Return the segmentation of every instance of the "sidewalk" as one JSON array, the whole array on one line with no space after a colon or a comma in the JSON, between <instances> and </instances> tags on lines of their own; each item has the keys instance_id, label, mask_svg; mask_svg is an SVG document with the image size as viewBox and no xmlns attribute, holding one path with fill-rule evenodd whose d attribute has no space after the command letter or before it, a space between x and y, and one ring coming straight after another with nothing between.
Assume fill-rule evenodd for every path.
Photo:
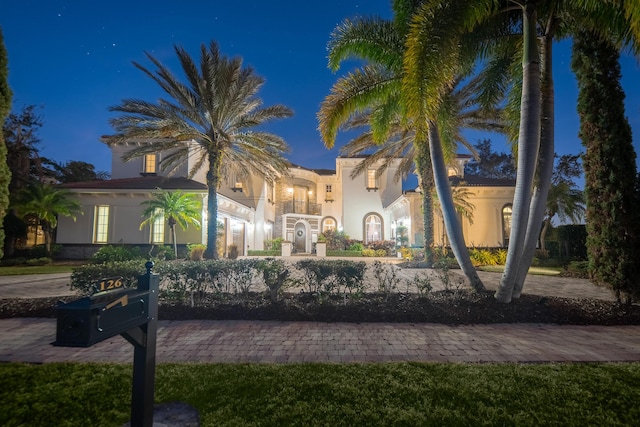
<instances>
[{"instance_id":1,"label":"sidewalk","mask_svg":"<svg viewBox=\"0 0 640 427\"><path fill-rule=\"evenodd\" d=\"M236 321L194 321L159 321L157 344L157 363L295 363L318 362L341 363L369 363L409 361L416 362L484 362L507 363L574 362L623 362L640 361L640 326L568 326L533 324L508 324L451 326L438 324L336 323ZM55 319L16 318L0 320L0 362L48 363L53 362L103 362L130 363L133 359L133 347L121 337L117 336L88 348L53 347L49 344L55 340Z\"/></svg>"},{"instance_id":2,"label":"sidewalk","mask_svg":"<svg viewBox=\"0 0 640 427\"><path fill-rule=\"evenodd\" d=\"M351 362L368 363L400 361L529 363L550 362L621 362L640 361L640 326L581 326L541 324L448 325L434 324L277 322L245 321L191 321L159 321L157 344L157 361L161 363L190 362L213 363L260 363ZM77 362L107 362L132 363L133 347L119 335L89 348L54 347L56 320L35 318L0 319L0 362L42 363L72 361ZM532 294L563 297L612 299L610 292L594 286L585 280L529 275L524 292ZM68 276L45 276L0 278L0 298L68 295ZM498 285L499 273L479 273L489 289ZM411 274L411 270L403 270L403 274Z\"/></svg>"}]
</instances>

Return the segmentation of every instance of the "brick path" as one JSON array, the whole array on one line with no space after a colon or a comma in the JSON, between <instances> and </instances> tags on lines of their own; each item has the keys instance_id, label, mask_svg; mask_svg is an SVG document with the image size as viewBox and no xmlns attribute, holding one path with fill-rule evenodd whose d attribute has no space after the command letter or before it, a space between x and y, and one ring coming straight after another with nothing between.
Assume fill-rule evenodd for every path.
<instances>
[{"instance_id":1,"label":"brick path","mask_svg":"<svg viewBox=\"0 0 640 427\"><path fill-rule=\"evenodd\" d=\"M529 324L465 325L367 323L363 324L338 323L234 321L163 321L159 322L157 349L158 363L178 362L229 363L380 362L405 361L438 362L508 362L512 363L569 362L640 361L640 326L569 326ZM55 319L16 318L0 320L0 362L17 362L40 363L69 361L132 363L133 347L122 338L117 336L89 348L54 347L49 344L55 339Z\"/></svg>"}]
</instances>

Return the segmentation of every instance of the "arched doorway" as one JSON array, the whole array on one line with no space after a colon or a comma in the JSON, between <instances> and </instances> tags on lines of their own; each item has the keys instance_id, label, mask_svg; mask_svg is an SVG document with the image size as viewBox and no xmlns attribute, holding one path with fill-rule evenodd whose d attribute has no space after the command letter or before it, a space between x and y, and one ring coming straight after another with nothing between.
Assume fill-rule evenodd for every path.
<instances>
[{"instance_id":1,"label":"arched doorway","mask_svg":"<svg viewBox=\"0 0 640 427\"><path fill-rule=\"evenodd\" d=\"M306 248L307 232L306 228L306 224L302 222L295 223L294 234L294 248L296 252L301 253L307 252Z\"/></svg>"}]
</instances>

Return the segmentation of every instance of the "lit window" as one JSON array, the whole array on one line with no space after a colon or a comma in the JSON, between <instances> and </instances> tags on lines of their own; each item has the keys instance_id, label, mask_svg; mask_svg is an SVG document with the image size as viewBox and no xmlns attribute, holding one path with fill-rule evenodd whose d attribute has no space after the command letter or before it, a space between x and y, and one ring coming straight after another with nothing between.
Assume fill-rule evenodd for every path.
<instances>
[{"instance_id":1,"label":"lit window","mask_svg":"<svg viewBox=\"0 0 640 427\"><path fill-rule=\"evenodd\" d=\"M144 157L144 173L147 174L153 174L157 173L157 155L155 154L146 154Z\"/></svg>"},{"instance_id":2,"label":"lit window","mask_svg":"<svg viewBox=\"0 0 640 427\"><path fill-rule=\"evenodd\" d=\"M378 188L377 181L376 170L374 169L368 169L367 172L367 189L376 189Z\"/></svg>"},{"instance_id":3,"label":"lit window","mask_svg":"<svg viewBox=\"0 0 640 427\"><path fill-rule=\"evenodd\" d=\"M502 210L503 234L504 246L508 246L511 231L512 219L512 205L506 205Z\"/></svg>"},{"instance_id":4,"label":"lit window","mask_svg":"<svg viewBox=\"0 0 640 427\"><path fill-rule=\"evenodd\" d=\"M235 192L238 191L242 192L243 190L243 186L242 182L239 178L238 176L235 176L232 182L233 184L231 189Z\"/></svg>"},{"instance_id":5,"label":"lit window","mask_svg":"<svg viewBox=\"0 0 640 427\"><path fill-rule=\"evenodd\" d=\"M335 219L331 218L326 218L323 220L322 227L322 232L324 232L330 230L335 230L336 228L336 223Z\"/></svg>"},{"instance_id":6,"label":"lit window","mask_svg":"<svg viewBox=\"0 0 640 427\"><path fill-rule=\"evenodd\" d=\"M330 184L326 184L325 189L325 199L328 201L334 200L332 189L332 185Z\"/></svg>"},{"instance_id":7,"label":"lit window","mask_svg":"<svg viewBox=\"0 0 640 427\"><path fill-rule=\"evenodd\" d=\"M94 224L94 243L108 243L108 233L109 211L109 206L96 206Z\"/></svg>"},{"instance_id":8,"label":"lit window","mask_svg":"<svg viewBox=\"0 0 640 427\"><path fill-rule=\"evenodd\" d=\"M382 221L380 216L374 214L366 216L364 225L365 231L365 244L367 244L376 241L382 240Z\"/></svg>"},{"instance_id":9,"label":"lit window","mask_svg":"<svg viewBox=\"0 0 640 427\"><path fill-rule=\"evenodd\" d=\"M152 225L151 242L154 243L164 243L164 233L165 227L164 214L161 209L156 209L156 217Z\"/></svg>"}]
</instances>

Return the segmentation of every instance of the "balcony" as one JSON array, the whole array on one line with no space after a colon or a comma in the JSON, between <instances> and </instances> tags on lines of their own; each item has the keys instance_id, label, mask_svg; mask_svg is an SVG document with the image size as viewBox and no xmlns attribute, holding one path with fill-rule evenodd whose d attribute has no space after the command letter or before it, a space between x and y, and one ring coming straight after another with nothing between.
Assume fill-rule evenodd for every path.
<instances>
[{"instance_id":1,"label":"balcony","mask_svg":"<svg viewBox=\"0 0 640 427\"><path fill-rule=\"evenodd\" d=\"M284 203L284 209L283 213L286 214L297 213L295 214L313 215L322 216L322 209L321 204L304 202L302 201L289 201Z\"/></svg>"}]
</instances>

